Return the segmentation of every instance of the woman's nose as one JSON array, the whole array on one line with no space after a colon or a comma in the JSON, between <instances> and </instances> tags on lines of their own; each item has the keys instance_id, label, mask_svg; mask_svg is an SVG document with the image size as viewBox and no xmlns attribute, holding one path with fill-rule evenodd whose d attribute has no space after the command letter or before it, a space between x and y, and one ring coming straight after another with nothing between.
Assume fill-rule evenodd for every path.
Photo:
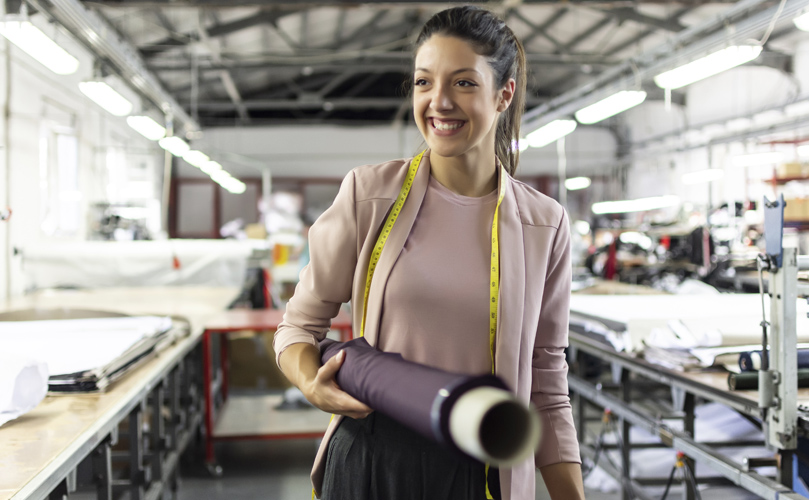
<instances>
[{"instance_id":1,"label":"woman's nose","mask_svg":"<svg viewBox=\"0 0 809 500\"><path fill-rule=\"evenodd\" d=\"M451 109L453 106L451 95L443 85L436 85L434 88L434 93L432 97L430 105L431 109L439 111Z\"/></svg>"}]
</instances>

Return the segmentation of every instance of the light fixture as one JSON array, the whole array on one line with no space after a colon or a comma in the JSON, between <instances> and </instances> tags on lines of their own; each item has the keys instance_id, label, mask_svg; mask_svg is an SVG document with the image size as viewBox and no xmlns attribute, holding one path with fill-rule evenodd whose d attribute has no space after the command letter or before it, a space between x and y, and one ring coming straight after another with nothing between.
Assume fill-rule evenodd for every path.
<instances>
[{"instance_id":1,"label":"light fixture","mask_svg":"<svg viewBox=\"0 0 809 500\"><path fill-rule=\"evenodd\" d=\"M666 89L677 89L756 59L763 49L760 45L737 45L728 47L669 71L656 75L653 80L660 87Z\"/></svg>"},{"instance_id":2,"label":"light fixture","mask_svg":"<svg viewBox=\"0 0 809 500\"><path fill-rule=\"evenodd\" d=\"M647 95L645 91L621 91L596 103L581 109L575 113L576 119L583 124L593 124L615 115L640 104L644 101Z\"/></svg>"},{"instance_id":3,"label":"light fixture","mask_svg":"<svg viewBox=\"0 0 809 500\"><path fill-rule=\"evenodd\" d=\"M115 116L126 116L133 110L133 104L105 82L101 81L86 81L79 83L79 87L82 93L95 102L100 106Z\"/></svg>"},{"instance_id":4,"label":"light fixture","mask_svg":"<svg viewBox=\"0 0 809 500\"><path fill-rule=\"evenodd\" d=\"M166 133L166 129L150 117L146 116L129 116L126 120L128 125L143 136L150 140L156 141L162 139Z\"/></svg>"},{"instance_id":5,"label":"light fixture","mask_svg":"<svg viewBox=\"0 0 809 500\"><path fill-rule=\"evenodd\" d=\"M797 156L803 158L809 157L809 145L801 145L803 146L798 146L796 149Z\"/></svg>"},{"instance_id":6,"label":"light fixture","mask_svg":"<svg viewBox=\"0 0 809 500\"><path fill-rule=\"evenodd\" d=\"M185 152L182 156L185 161L193 166L198 168L209 161L210 161L210 158L202 152L195 150L190 150Z\"/></svg>"},{"instance_id":7,"label":"light fixture","mask_svg":"<svg viewBox=\"0 0 809 500\"><path fill-rule=\"evenodd\" d=\"M724 170L720 169L707 169L705 170L696 171L683 174L681 177L683 184L690 185L706 183L718 180L724 177Z\"/></svg>"},{"instance_id":8,"label":"light fixture","mask_svg":"<svg viewBox=\"0 0 809 500\"><path fill-rule=\"evenodd\" d=\"M168 136L170 137L165 137L159 140L158 143L161 148L168 151L175 156L181 157L184 154L190 150L190 146L184 141L180 138L175 136Z\"/></svg>"},{"instance_id":9,"label":"light fixture","mask_svg":"<svg viewBox=\"0 0 809 500\"><path fill-rule=\"evenodd\" d=\"M28 20L26 15L9 15L0 21L0 33L26 53L56 74L65 75L75 73L80 65L78 59L67 52Z\"/></svg>"},{"instance_id":10,"label":"light fixture","mask_svg":"<svg viewBox=\"0 0 809 500\"><path fill-rule=\"evenodd\" d=\"M224 189L233 194L243 194L246 190L246 185L242 182L234 178L230 178L221 184Z\"/></svg>"},{"instance_id":11,"label":"light fixture","mask_svg":"<svg viewBox=\"0 0 809 500\"><path fill-rule=\"evenodd\" d=\"M201 165L199 168L205 173L209 175L218 170L222 170L222 166L217 161L209 160Z\"/></svg>"},{"instance_id":12,"label":"light fixture","mask_svg":"<svg viewBox=\"0 0 809 500\"><path fill-rule=\"evenodd\" d=\"M792 20L797 28L803 31L809 31L809 10L805 10Z\"/></svg>"},{"instance_id":13,"label":"light fixture","mask_svg":"<svg viewBox=\"0 0 809 500\"><path fill-rule=\"evenodd\" d=\"M594 203L591 208L594 214L607 214L626 213L643 211L647 211L669 207L677 205L680 201L679 197L672 195L660 196L630 200L610 201Z\"/></svg>"},{"instance_id":14,"label":"light fixture","mask_svg":"<svg viewBox=\"0 0 809 500\"><path fill-rule=\"evenodd\" d=\"M732 159L732 165L739 167L745 167L767 165L778 163L783 159L783 153L778 151L747 154L734 156Z\"/></svg>"},{"instance_id":15,"label":"light fixture","mask_svg":"<svg viewBox=\"0 0 809 500\"><path fill-rule=\"evenodd\" d=\"M565 180L564 184L566 189L570 191L577 190L585 189L591 185L591 179L587 177L573 177Z\"/></svg>"},{"instance_id":16,"label":"light fixture","mask_svg":"<svg viewBox=\"0 0 809 500\"><path fill-rule=\"evenodd\" d=\"M573 226L577 233L583 236L587 235L590 231L590 224L586 221L582 220L578 220L573 223Z\"/></svg>"},{"instance_id":17,"label":"light fixture","mask_svg":"<svg viewBox=\"0 0 809 500\"><path fill-rule=\"evenodd\" d=\"M228 179L233 177L226 171L224 170L217 170L210 174L211 179L221 185L224 182Z\"/></svg>"},{"instance_id":18,"label":"light fixture","mask_svg":"<svg viewBox=\"0 0 809 500\"><path fill-rule=\"evenodd\" d=\"M526 141L530 147L540 148L552 143L574 131L578 125L575 120L558 119L551 122L530 133L526 137Z\"/></svg>"}]
</instances>

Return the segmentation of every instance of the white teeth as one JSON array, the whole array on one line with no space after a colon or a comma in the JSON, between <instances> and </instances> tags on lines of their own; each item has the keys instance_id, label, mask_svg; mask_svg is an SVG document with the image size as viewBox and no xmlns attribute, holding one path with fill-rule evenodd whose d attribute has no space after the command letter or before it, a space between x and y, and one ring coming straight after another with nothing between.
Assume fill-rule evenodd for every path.
<instances>
[{"instance_id":1,"label":"white teeth","mask_svg":"<svg viewBox=\"0 0 809 500\"><path fill-rule=\"evenodd\" d=\"M438 122L434 120L433 122L436 129L441 130L454 130L459 128L464 124L462 123L446 124Z\"/></svg>"}]
</instances>

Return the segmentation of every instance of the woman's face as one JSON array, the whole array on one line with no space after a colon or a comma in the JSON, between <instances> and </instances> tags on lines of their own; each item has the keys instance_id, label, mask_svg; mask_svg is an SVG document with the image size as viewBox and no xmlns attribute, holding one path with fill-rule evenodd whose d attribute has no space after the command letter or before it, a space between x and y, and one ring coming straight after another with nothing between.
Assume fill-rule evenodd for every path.
<instances>
[{"instance_id":1,"label":"woman's face","mask_svg":"<svg viewBox=\"0 0 809 500\"><path fill-rule=\"evenodd\" d=\"M419 48L415 60L413 100L415 120L420 131L433 152L444 157L455 157L472 152L493 152L498 115L507 108L513 95L514 81L510 80L504 88L496 88L495 78L486 57L476 53L468 42L451 36L434 35Z\"/></svg>"}]
</instances>

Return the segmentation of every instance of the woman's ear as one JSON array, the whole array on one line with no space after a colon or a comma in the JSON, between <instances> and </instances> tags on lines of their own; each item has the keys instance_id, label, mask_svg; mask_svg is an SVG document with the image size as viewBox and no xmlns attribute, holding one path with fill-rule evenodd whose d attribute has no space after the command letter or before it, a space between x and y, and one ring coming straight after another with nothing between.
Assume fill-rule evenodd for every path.
<instances>
[{"instance_id":1,"label":"woman's ear","mask_svg":"<svg viewBox=\"0 0 809 500\"><path fill-rule=\"evenodd\" d=\"M500 112L504 112L509 106L514 96L516 84L514 79L509 79L506 83L504 87L499 91L497 111Z\"/></svg>"}]
</instances>

